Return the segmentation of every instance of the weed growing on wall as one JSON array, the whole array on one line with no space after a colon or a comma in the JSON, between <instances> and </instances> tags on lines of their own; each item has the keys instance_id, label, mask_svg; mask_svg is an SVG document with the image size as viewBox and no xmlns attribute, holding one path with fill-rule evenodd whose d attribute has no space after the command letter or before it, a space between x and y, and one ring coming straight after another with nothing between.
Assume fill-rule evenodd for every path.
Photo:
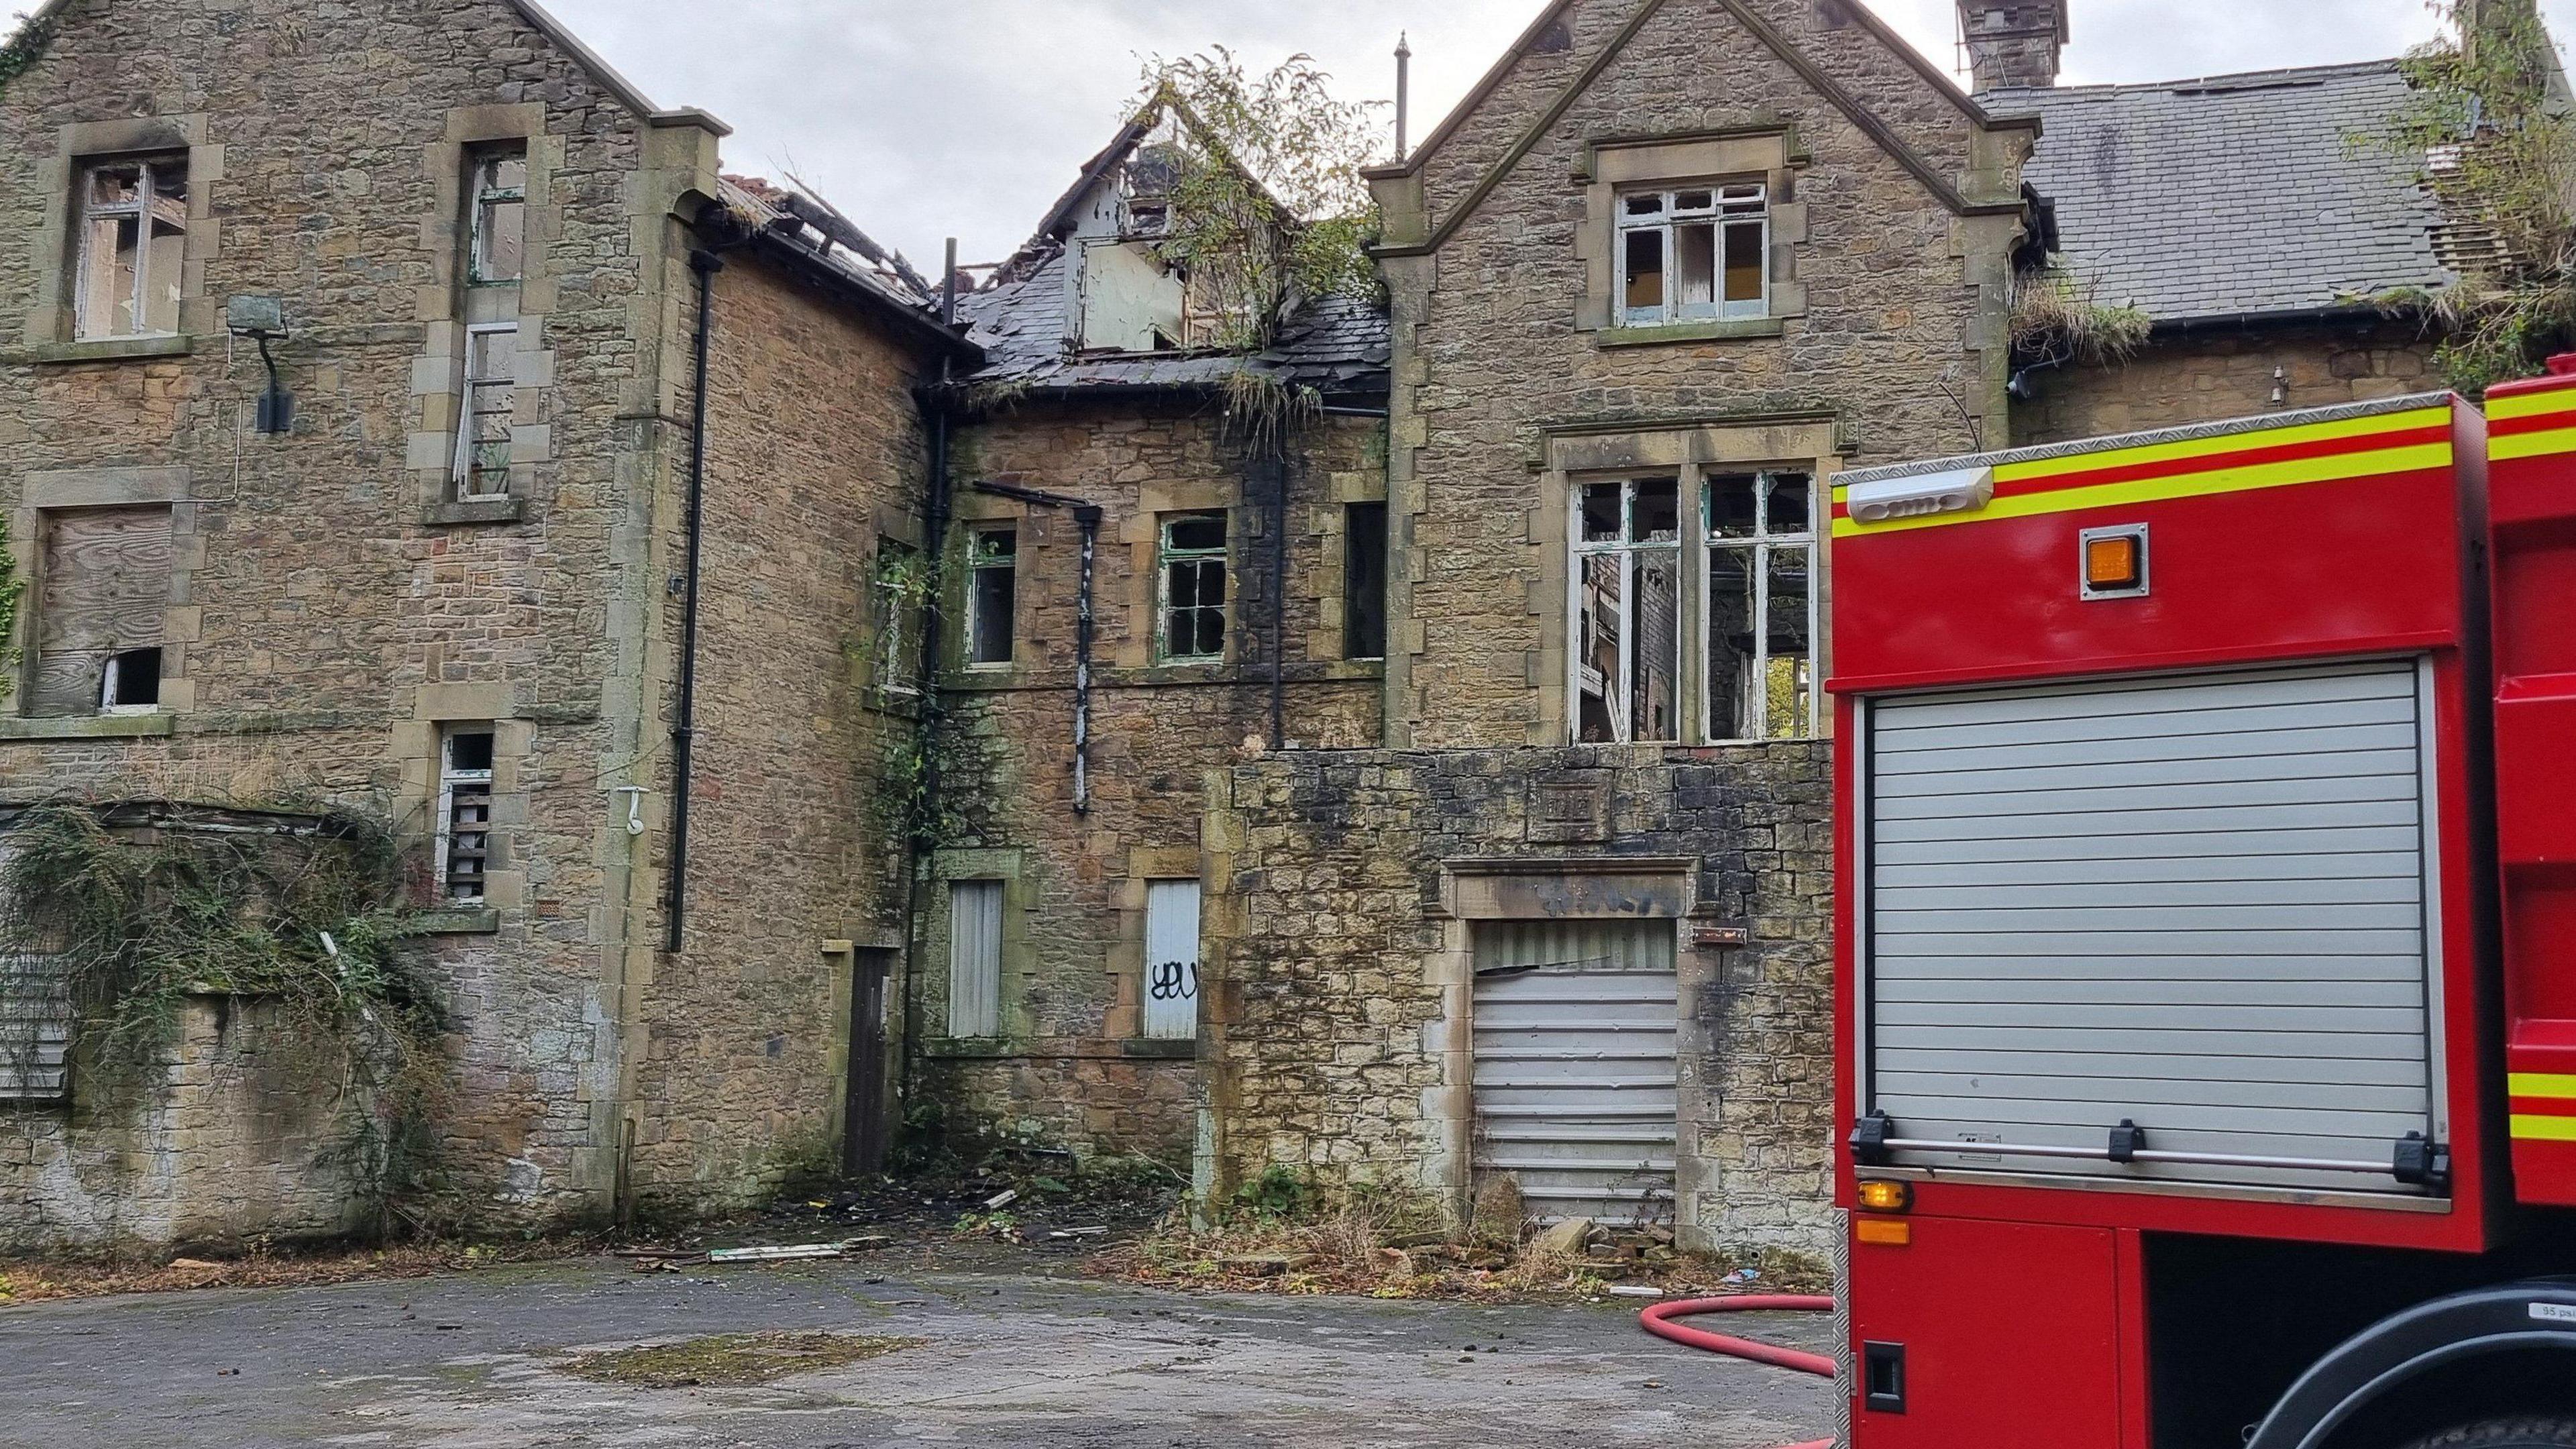
<instances>
[{"instance_id":1,"label":"weed growing on wall","mask_svg":"<svg viewBox=\"0 0 2576 1449\"><path fill-rule=\"evenodd\" d=\"M2452 386L2476 396L2496 382L2529 376L2547 356L2576 344L2576 139L2576 121L2559 86L2556 50L2534 7L2468 0L2435 0L2433 7L2452 28L2453 36L2418 48L2403 61L2412 96L2379 136L2362 138L2417 169L2445 212L2462 281L2437 292L2413 291L2381 297L2388 306L2428 312L2447 334L2434 359Z\"/></svg>"},{"instance_id":2,"label":"weed growing on wall","mask_svg":"<svg viewBox=\"0 0 2576 1449\"><path fill-rule=\"evenodd\" d=\"M2014 279L2010 320L2011 342L2017 359L2049 366L2071 361L2105 366L2128 360L2148 341L2153 321L2140 308L2104 306L2096 298L2098 283L2081 282L2059 259L2052 257L2047 266L2018 274Z\"/></svg>"},{"instance_id":3,"label":"weed growing on wall","mask_svg":"<svg viewBox=\"0 0 2576 1449\"><path fill-rule=\"evenodd\" d=\"M4 96L10 83L33 67L42 56L52 38L52 23L48 20L29 19L19 24L14 34L0 42L0 96Z\"/></svg>"},{"instance_id":4,"label":"weed growing on wall","mask_svg":"<svg viewBox=\"0 0 2576 1449\"><path fill-rule=\"evenodd\" d=\"M435 993L406 945L421 932L419 917L404 901L403 857L388 824L348 810L221 810L151 803L57 802L28 809L7 832L0 876L0 955L14 962L41 961L62 984L71 1024L75 1091L126 1101L158 1088L192 999L255 1005L275 1014L280 1048L312 1101L336 1109L348 1135L332 1150L388 1217L417 1217L407 1203L432 1187L431 1133L444 1077L436 1047L444 1021ZM12 1014L0 1029L30 1031L26 1014Z\"/></svg>"}]
</instances>

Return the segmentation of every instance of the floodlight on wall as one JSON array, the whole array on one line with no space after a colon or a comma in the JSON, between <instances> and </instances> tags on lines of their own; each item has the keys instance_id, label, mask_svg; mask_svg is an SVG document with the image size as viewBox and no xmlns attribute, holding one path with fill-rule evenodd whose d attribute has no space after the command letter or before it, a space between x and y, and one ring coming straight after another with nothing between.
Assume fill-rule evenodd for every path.
<instances>
[{"instance_id":1,"label":"floodlight on wall","mask_svg":"<svg viewBox=\"0 0 2576 1449\"><path fill-rule=\"evenodd\" d=\"M257 340L269 384L258 405L257 430L263 435L282 435L292 432L294 399L284 390L270 347L271 340L286 341L290 335L282 299L273 297L235 296L227 304L227 326L232 335Z\"/></svg>"}]
</instances>

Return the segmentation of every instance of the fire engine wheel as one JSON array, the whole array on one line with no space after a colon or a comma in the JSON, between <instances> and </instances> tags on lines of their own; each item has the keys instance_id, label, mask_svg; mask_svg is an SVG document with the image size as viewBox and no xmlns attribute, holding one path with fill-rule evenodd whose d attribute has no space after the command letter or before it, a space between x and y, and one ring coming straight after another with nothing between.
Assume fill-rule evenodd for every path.
<instances>
[{"instance_id":1,"label":"fire engine wheel","mask_svg":"<svg viewBox=\"0 0 2576 1449\"><path fill-rule=\"evenodd\" d=\"M2576 1421L2552 1418L2493 1421L2448 1431L2418 1442L2409 1449L2559 1449L2576 1445Z\"/></svg>"}]
</instances>

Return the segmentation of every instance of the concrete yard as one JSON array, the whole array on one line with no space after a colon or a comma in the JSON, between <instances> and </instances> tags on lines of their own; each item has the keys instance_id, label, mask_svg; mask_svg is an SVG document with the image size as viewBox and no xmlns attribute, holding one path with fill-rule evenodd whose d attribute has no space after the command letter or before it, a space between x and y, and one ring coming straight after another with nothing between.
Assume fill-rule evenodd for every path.
<instances>
[{"instance_id":1,"label":"concrete yard","mask_svg":"<svg viewBox=\"0 0 2576 1449\"><path fill-rule=\"evenodd\" d=\"M904 1270L858 1262L637 1275L618 1262L583 1262L497 1269L455 1278L68 1301L0 1311L0 1379L11 1386L0 1441L10 1449L203 1449L274 1445L521 1446L973 1446L978 1449L1156 1446L1576 1446L1693 1444L1701 1449L1760 1449L1830 1433L1831 1387L1827 1381L1683 1350L1640 1333L1632 1305L1503 1307L1322 1298L1189 1297L1022 1273ZM787 1330L917 1338L919 1348L753 1388L638 1389L585 1381L560 1370L579 1353L707 1336ZM1831 1336L1824 1317L1764 1315L1749 1331L1819 1351Z\"/></svg>"}]
</instances>

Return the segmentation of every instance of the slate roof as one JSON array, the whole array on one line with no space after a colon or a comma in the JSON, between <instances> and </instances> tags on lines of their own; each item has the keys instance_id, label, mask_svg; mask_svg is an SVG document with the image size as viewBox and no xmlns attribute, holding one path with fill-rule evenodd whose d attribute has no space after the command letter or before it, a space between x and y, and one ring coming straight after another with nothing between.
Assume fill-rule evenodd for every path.
<instances>
[{"instance_id":1,"label":"slate roof","mask_svg":"<svg viewBox=\"0 0 2576 1449\"><path fill-rule=\"evenodd\" d=\"M967 357L971 366L983 358L961 335L940 323L937 289L899 254L876 243L826 202L758 178L721 176L718 201L758 246L838 287L919 342Z\"/></svg>"},{"instance_id":2,"label":"slate roof","mask_svg":"<svg viewBox=\"0 0 2576 1449\"><path fill-rule=\"evenodd\" d=\"M1997 116L2039 115L2045 128L2024 178L2055 203L2065 253L2080 278L2100 280L2093 301L2140 307L2159 322L2320 309L2404 286L2434 288L2456 281L2435 253L2438 207L2412 165L2368 144L2410 95L2395 61L2243 74L2160 84L1991 90L1978 98Z\"/></svg>"},{"instance_id":3,"label":"slate roof","mask_svg":"<svg viewBox=\"0 0 2576 1449\"><path fill-rule=\"evenodd\" d=\"M1244 363L1231 354L1076 352L1068 347L1066 250L1057 243L1032 243L1034 250L1015 259L995 283L961 299L960 311L971 326L970 339L985 349L989 362L972 381L1023 384L1038 390L1198 389L1218 386ZM1251 366L1332 396L1382 397L1388 389L1392 326L1381 304L1333 295L1307 303L1284 327L1272 348L1250 359Z\"/></svg>"}]
</instances>

